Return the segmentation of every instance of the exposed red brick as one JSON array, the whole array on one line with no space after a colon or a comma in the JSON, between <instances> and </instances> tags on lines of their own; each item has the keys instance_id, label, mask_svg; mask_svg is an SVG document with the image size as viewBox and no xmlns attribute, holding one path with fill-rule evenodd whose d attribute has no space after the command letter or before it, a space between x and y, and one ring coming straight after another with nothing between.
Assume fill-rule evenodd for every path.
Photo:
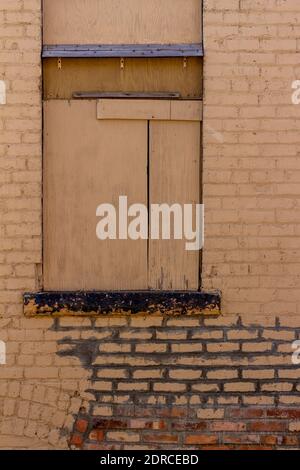
<instances>
[{"instance_id":1,"label":"exposed red brick","mask_svg":"<svg viewBox=\"0 0 300 470\"><path fill-rule=\"evenodd\" d=\"M235 449L235 450L258 451L267 451L272 450L274 449L270 446L256 445L245 445L241 446L237 446Z\"/></svg>"},{"instance_id":2,"label":"exposed red brick","mask_svg":"<svg viewBox=\"0 0 300 470\"><path fill-rule=\"evenodd\" d=\"M214 451L214 450L219 451L226 451L233 450L234 448L234 446L226 445L213 445L209 446L210 445L206 446L201 446L201 450L205 450Z\"/></svg>"},{"instance_id":3,"label":"exposed red brick","mask_svg":"<svg viewBox=\"0 0 300 470\"><path fill-rule=\"evenodd\" d=\"M90 432L89 437L89 439L97 441L103 441L104 437L104 431L102 431L94 429L94 430Z\"/></svg>"},{"instance_id":4,"label":"exposed red brick","mask_svg":"<svg viewBox=\"0 0 300 470\"><path fill-rule=\"evenodd\" d=\"M247 444L252 445L259 444L260 440L260 436L257 434L253 434L246 433L242 434L227 434L223 435L223 442L229 444Z\"/></svg>"},{"instance_id":5,"label":"exposed red brick","mask_svg":"<svg viewBox=\"0 0 300 470\"><path fill-rule=\"evenodd\" d=\"M116 429L125 429L129 426L127 421L110 419L109 419L98 419L94 421L94 428L101 429L109 429L107 430Z\"/></svg>"},{"instance_id":6,"label":"exposed red brick","mask_svg":"<svg viewBox=\"0 0 300 470\"><path fill-rule=\"evenodd\" d=\"M178 435L166 434L156 433L152 433L154 434L145 434L143 438L145 442L160 442L173 443L177 443L178 439Z\"/></svg>"},{"instance_id":7,"label":"exposed red brick","mask_svg":"<svg viewBox=\"0 0 300 470\"><path fill-rule=\"evenodd\" d=\"M261 444L264 445L270 445L274 446L276 445L278 440L277 436L267 435L261 437Z\"/></svg>"},{"instance_id":8,"label":"exposed red brick","mask_svg":"<svg viewBox=\"0 0 300 470\"><path fill-rule=\"evenodd\" d=\"M87 430L88 426L88 421L84 419L80 419L76 421L75 428L79 433L83 433Z\"/></svg>"},{"instance_id":9,"label":"exposed red brick","mask_svg":"<svg viewBox=\"0 0 300 470\"><path fill-rule=\"evenodd\" d=\"M135 407L132 413L131 417L135 416L136 417L149 417L153 418L153 416L164 418L186 418L188 413L187 407L177 408L178 407L167 408L139 407ZM120 414L120 409L118 406L117 414ZM128 409L126 415L128 417Z\"/></svg>"},{"instance_id":10,"label":"exposed red brick","mask_svg":"<svg viewBox=\"0 0 300 470\"><path fill-rule=\"evenodd\" d=\"M228 417L233 418L241 418L246 419L259 418L263 416L264 416L264 409L258 408L233 408L229 410L226 413Z\"/></svg>"},{"instance_id":11,"label":"exposed red brick","mask_svg":"<svg viewBox=\"0 0 300 470\"><path fill-rule=\"evenodd\" d=\"M277 408L267 409L267 417L273 417L287 419L299 419L300 417L300 409L292 409L294 408L288 409Z\"/></svg>"},{"instance_id":12,"label":"exposed red brick","mask_svg":"<svg viewBox=\"0 0 300 470\"><path fill-rule=\"evenodd\" d=\"M246 423L224 421L226 422L220 421L214 421L209 424L210 431L220 432L222 431L226 431L235 432L233 431L240 432L246 430Z\"/></svg>"},{"instance_id":13,"label":"exposed red brick","mask_svg":"<svg viewBox=\"0 0 300 470\"><path fill-rule=\"evenodd\" d=\"M83 443L83 437L79 434L73 434L70 439L69 443L71 446L82 447Z\"/></svg>"},{"instance_id":14,"label":"exposed red brick","mask_svg":"<svg viewBox=\"0 0 300 470\"><path fill-rule=\"evenodd\" d=\"M278 421L256 421L252 422L249 422L247 427L249 431L260 432L281 432L285 431L287 426L284 422Z\"/></svg>"},{"instance_id":15,"label":"exposed red brick","mask_svg":"<svg viewBox=\"0 0 300 470\"><path fill-rule=\"evenodd\" d=\"M293 436L287 435L283 437L283 445L290 446L297 446L299 444L299 440L297 436Z\"/></svg>"},{"instance_id":16,"label":"exposed red brick","mask_svg":"<svg viewBox=\"0 0 300 470\"><path fill-rule=\"evenodd\" d=\"M189 445L200 444L206 445L209 444L216 444L217 442L217 436L213 435L209 435L203 434L199 435L195 434L193 435L188 435L185 440L185 443Z\"/></svg>"},{"instance_id":17,"label":"exposed red brick","mask_svg":"<svg viewBox=\"0 0 300 470\"><path fill-rule=\"evenodd\" d=\"M178 421L180 422L172 422L171 426L172 428L173 429L179 431L193 431L191 430L199 431L203 431L207 429L208 425L208 423L203 421L197 422L182 422Z\"/></svg>"}]
</instances>

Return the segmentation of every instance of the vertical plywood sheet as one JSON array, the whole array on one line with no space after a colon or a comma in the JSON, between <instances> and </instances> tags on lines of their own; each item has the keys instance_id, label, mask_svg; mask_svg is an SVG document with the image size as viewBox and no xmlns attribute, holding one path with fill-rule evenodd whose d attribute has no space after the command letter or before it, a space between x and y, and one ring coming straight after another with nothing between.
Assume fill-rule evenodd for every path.
<instances>
[{"instance_id":1,"label":"vertical plywood sheet","mask_svg":"<svg viewBox=\"0 0 300 470\"><path fill-rule=\"evenodd\" d=\"M193 204L199 203L200 191L200 122L166 121L150 121L150 204L168 203ZM197 290L199 283L199 251L186 251L185 246L186 240L151 240L149 244L149 287L153 289L168 290Z\"/></svg>"},{"instance_id":2,"label":"vertical plywood sheet","mask_svg":"<svg viewBox=\"0 0 300 470\"><path fill-rule=\"evenodd\" d=\"M44 104L45 127L44 137L44 289L49 290L126 290L143 289L147 287L147 241L113 240L101 241L96 238L96 209L99 204L112 202L117 208L119 195L127 195L131 204L138 201L147 205L147 121L97 121L96 101L49 101Z\"/></svg>"},{"instance_id":3,"label":"vertical plywood sheet","mask_svg":"<svg viewBox=\"0 0 300 470\"><path fill-rule=\"evenodd\" d=\"M152 44L201 43L201 23L202 0L44 0L44 45L59 44Z\"/></svg>"}]
</instances>

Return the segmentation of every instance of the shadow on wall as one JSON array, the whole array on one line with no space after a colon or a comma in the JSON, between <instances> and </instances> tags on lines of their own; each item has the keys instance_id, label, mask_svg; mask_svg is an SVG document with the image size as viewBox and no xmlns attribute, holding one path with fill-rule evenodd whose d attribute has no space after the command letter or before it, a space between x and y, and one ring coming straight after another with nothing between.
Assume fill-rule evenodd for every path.
<instances>
[{"instance_id":1,"label":"shadow on wall","mask_svg":"<svg viewBox=\"0 0 300 470\"><path fill-rule=\"evenodd\" d=\"M167 318L154 316L150 318L113 318L83 319L80 327L72 327L72 319L56 319L54 329L65 334L59 345L59 357L79 357L83 368L89 372L89 385L87 391L91 398L87 407L83 408L75 416L75 425L69 442L70 448L91 449L187 449L240 448L259 449L296 448L299 444L300 418L299 399L299 386L300 368L292 363L292 343L299 338L300 326L289 324L275 317L266 319L263 326L260 320L235 316L212 318Z\"/></svg>"}]
</instances>

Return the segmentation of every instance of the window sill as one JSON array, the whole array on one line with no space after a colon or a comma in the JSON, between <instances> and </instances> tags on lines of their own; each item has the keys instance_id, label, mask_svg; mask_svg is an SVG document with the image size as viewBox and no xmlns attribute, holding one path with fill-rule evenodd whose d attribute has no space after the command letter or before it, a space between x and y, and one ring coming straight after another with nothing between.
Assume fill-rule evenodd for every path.
<instances>
[{"instance_id":1,"label":"window sill","mask_svg":"<svg viewBox=\"0 0 300 470\"><path fill-rule=\"evenodd\" d=\"M62 316L89 316L93 317L113 315L115 316L142 315L157 315L180 316L203 315L221 315L221 293L218 291L209 292L179 291L170 292L156 291L106 292L50 292L28 293L24 293L24 313L26 317L43 316L49 316L53 317Z\"/></svg>"}]
</instances>

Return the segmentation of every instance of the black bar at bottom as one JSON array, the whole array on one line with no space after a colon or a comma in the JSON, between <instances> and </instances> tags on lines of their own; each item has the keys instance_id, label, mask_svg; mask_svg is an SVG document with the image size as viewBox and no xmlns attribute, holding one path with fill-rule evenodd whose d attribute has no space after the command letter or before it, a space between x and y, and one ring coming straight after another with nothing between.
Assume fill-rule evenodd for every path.
<instances>
[{"instance_id":1,"label":"black bar at bottom","mask_svg":"<svg viewBox=\"0 0 300 470\"><path fill-rule=\"evenodd\" d=\"M27 462L31 464L33 468L45 464L49 465L59 463L61 468L64 463L91 469L95 469L104 466L109 466L117 468L129 468L133 469L146 466L157 467L162 466L166 467L183 466L189 466L193 468L206 468L203 466L212 464L219 465L223 468L238 468L241 464L258 465L262 468L269 468L272 463L279 465L288 465L288 461L297 463L297 453L288 451L281 452L245 451L241 452L229 451L224 452L212 451L178 451L177 450L164 452L158 451L122 451L118 452L110 451L78 451L74 452L66 451L0 451L0 457L3 469L6 462L11 466L15 464L20 464L20 468L24 468Z\"/></svg>"}]
</instances>

